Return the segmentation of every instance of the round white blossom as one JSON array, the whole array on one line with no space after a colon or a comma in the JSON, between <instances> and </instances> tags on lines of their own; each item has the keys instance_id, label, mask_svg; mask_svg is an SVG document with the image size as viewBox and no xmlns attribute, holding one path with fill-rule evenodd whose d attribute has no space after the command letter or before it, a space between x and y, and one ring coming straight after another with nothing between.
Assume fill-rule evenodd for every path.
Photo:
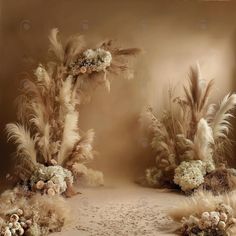
<instances>
[{"instance_id":1,"label":"round white blossom","mask_svg":"<svg viewBox=\"0 0 236 236\"><path fill-rule=\"evenodd\" d=\"M183 191L190 191L200 186L204 181L204 177L206 174L206 170L205 165L202 161L198 160L193 160L195 161L188 161L190 162L183 161L175 170L174 182L180 186Z\"/></svg>"}]
</instances>

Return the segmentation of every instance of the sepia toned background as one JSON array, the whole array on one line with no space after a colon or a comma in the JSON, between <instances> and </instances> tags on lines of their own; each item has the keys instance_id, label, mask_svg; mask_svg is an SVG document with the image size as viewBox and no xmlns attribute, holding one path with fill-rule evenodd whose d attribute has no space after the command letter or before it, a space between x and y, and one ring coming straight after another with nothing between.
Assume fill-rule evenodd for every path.
<instances>
[{"instance_id":1,"label":"sepia toned background","mask_svg":"<svg viewBox=\"0 0 236 236\"><path fill-rule=\"evenodd\" d=\"M14 101L19 91L20 84L25 72L32 73L39 62L44 63L48 57L48 34L51 28L58 27L62 39L74 33L84 34L89 41L94 42L110 38L118 42L123 47L140 47L144 51L137 61L135 68L135 75L133 80L113 80L111 87L111 92L107 93L104 88L100 88L93 94L91 103L83 106L80 115L81 128L85 130L92 128L96 131L95 148L98 152L96 159L92 165L101 170L109 177L116 177L120 178L137 176L151 158L150 150L145 149L145 144L140 137L138 126L138 115L145 105L154 106L158 111L165 104L166 90L170 84L181 89L179 82L186 83L189 67L197 62L201 65L203 78L216 80L213 100L219 99L227 92L236 90L235 58L236 54L236 1L155 0L29 0L1 0L0 19L0 130L1 134L0 139L0 173L3 177L11 167L11 159L14 147L6 142L4 128L6 123L15 121L15 108Z\"/></svg>"}]
</instances>

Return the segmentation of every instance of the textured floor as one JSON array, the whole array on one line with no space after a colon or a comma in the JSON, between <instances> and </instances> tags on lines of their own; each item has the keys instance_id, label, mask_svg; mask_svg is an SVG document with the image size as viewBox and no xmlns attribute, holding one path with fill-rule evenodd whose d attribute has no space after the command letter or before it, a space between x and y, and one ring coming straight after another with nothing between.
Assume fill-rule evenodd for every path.
<instances>
[{"instance_id":1,"label":"textured floor","mask_svg":"<svg viewBox=\"0 0 236 236\"><path fill-rule=\"evenodd\" d=\"M164 228L168 228L170 221L165 214L165 210L175 205L185 197L174 193L169 193L161 192L155 189L143 188L133 184L128 185L122 185L99 188L87 189L81 189L82 194L81 194L68 200L73 209L73 221L61 232L53 235L70 236L78 235L83 236L140 236L173 235L164 230Z\"/></svg>"}]
</instances>

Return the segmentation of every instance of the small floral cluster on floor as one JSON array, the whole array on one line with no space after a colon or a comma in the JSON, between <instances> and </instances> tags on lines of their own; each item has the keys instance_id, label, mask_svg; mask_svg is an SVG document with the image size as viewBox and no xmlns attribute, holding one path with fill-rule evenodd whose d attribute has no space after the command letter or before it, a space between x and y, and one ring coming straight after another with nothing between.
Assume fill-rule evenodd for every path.
<instances>
[{"instance_id":1,"label":"small floral cluster on floor","mask_svg":"<svg viewBox=\"0 0 236 236\"><path fill-rule=\"evenodd\" d=\"M141 124L149 143L155 154L154 166L146 170L145 178L141 179L141 183L147 185L154 187L162 187L179 188L186 193L190 193L199 188L206 188L205 183L207 179L207 190L218 191L222 192L234 189L236 186L235 176L230 168L228 167L227 162L231 155L231 141L228 136L232 112L236 105L236 94L229 94L225 96L219 106L215 104L208 104L209 99L209 95L212 89L213 81L207 82L201 78L200 70L197 66L196 68L191 68L190 75L189 86L184 88L184 97L174 97L173 89L169 89L169 106L160 117L156 116L151 108L144 112L140 118Z\"/></svg>"},{"instance_id":2,"label":"small floral cluster on floor","mask_svg":"<svg viewBox=\"0 0 236 236\"><path fill-rule=\"evenodd\" d=\"M2 228L1 236L2 235L6 236L10 236L12 235L14 236L23 235L25 231L26 230L32 225L32 221L30 220L26 220L23 215L24 214L23 210L19 209L15 210L17 211L11 213L9 217L9 221L8 221L6 226Z\"/></svg>"},{"instance_id":3,"label":"small floral cluster on floor","mask_svg":"<svg viewBox=\"0 0 236 236\"><path fill-rule=\"evenodd\" d=\"M191 215L187 219L185 218L182 219L183 224L182 229L182 235L203 236L208 236L212 235L221 236L227 235L227 233L230 229L231 227L235 226L236 222L236 220L232 215L233 211L231 207L222 203L216 208L216 211L207 212L203 212L200 217Z\"/></svg>"},{"instance_id":4,"label":"small floral cluster on floor","mask_svg":"<svg viewBox=\"0 0 236 236\"><path fill-rule=\"evenodd\" d=\"M235 235L236 231L236 191L215 196L212 192L208 192L200 190L193 195L194 196L189 197L177 207L169 211L169 216L175 221L178 226L178 231L180 235L187 236L231 236Z\"/></svg>"},{"instance_id":5,"label":"small floral cluster on floor","mask_svg":"<svg viewBox=\"0 0 236 236\"><path fill-rule=\"evenodd\" d=\"M7 236L18 236L22 235L35 236L39 236L46 235L51 232L55 232L60 231L64 224L69 218L70 213L66 202L63 197L59 196L50 197L46 195L42 196L41 194L33 194L21 187L17 187L12 190L8 190L3 193L0 197L0 235Z\"/></svg>"}]
</instances>

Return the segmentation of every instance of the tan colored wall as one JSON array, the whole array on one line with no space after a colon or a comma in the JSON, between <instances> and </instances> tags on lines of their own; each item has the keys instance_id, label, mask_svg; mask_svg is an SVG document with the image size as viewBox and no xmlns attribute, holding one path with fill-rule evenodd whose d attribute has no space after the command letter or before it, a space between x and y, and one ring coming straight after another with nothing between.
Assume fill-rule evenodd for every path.
<instances>
[{"instance_id":1,"label":"tan colored wall","mask_svg":"<svg viewBox=\"0 0 236 236\"><path fill-rule=\"evenodd\" d=\"M151 0L82 0L2 0L0 24L1 35L0 82L0 97L1 107L0 114L1 134L0 145L2 170L7 166L12 149L11 145L6 145L3 130L5 124L15 119L14 101L20 84L20 73L33 70L37 63L45 61L48 46L47 35L51 28L58 27L65 37L76 32L84 34L92 41L108 38L118 39L125 46L138 46L145 50L145 54L140 57L137 64L135 80L131 81L122 80L113 82L110 95L100 89L95 92L91 104L81 109L81 126L85 129L94 128L96 132L95 146L100 154L94 165L108 173L115 173L119 175L131 172L132 174L145 164L148 155L140 145L138 134L137 115L145 104L155 105L159 109L163 103L166 89L169 83L175 84L186 79L189 66L198 61L202 67L202 72L207 79L216 78L215 98L220 97L227 91L236 89L235 78L235 57L236 1L223 1Z\"/></svg>"}]
</instances>

